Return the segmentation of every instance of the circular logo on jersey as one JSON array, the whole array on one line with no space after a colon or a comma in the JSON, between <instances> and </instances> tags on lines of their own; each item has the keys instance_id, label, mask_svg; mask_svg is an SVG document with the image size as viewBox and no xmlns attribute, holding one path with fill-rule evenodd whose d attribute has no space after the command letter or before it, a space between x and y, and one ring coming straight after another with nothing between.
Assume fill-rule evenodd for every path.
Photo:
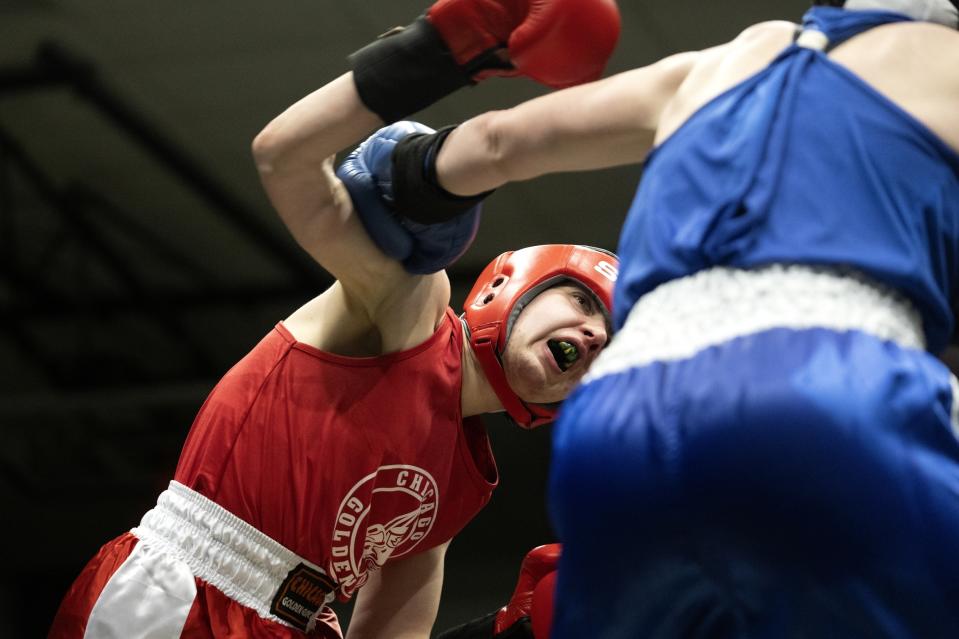
<instances>
[{"instance_id":1,"label":"circular logo on jersey","mask_svg":"<svg viewBox=\"0 0 959 639\"><path fill-rule=\"evenodd\" d=\"M367 581L369 571L381 567L388 559L402 556L410 552L430 531L437 515L438 501L438 487L432 476L423 469L408 465L385 465L360 480L343 499L339 507L333 532L331 571L343 595L350 596Z\"/></svg>"}]
</instances>

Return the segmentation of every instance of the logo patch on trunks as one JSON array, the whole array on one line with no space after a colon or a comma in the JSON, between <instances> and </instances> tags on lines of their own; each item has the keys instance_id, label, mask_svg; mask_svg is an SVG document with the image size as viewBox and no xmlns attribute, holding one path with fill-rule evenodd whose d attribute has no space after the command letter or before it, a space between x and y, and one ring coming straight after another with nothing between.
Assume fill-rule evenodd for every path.
<instances>
[{"instance_id":1,"label":"logo patch on trunks","mask_svg":"<svg viewBox=\"0 0 959 639\"><path fill-rule=\"evenodd\" d=\"M315 614L331 599L336 584L327 574L322 571L300 563L290 571L280 586L271 604L270 612L286 622L303 631L312 630L312 624Z\"/></svg>"}]
</instances>

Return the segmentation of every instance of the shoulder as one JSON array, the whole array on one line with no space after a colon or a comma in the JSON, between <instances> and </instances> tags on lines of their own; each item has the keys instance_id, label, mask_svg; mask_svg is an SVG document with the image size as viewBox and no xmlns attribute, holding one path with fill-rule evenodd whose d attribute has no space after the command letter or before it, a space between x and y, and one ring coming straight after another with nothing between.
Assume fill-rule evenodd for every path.
<instances>
[{"instance_id":1,"label":"shoulder","mask_svg":"<svg viewBox=\"0 0 959 639\"><path fill-rule=\"evenodd\" d=\"M742 31L732 40L724 44L705 51L703 66L716 65L738 69L746 69L748 74L754 72L769 62L784 49L792 43L800 25L787 21L776 20L753 24Z\"/></svg>"},{"instance_id":2,"label":"shoulder","mask_svg":"<svg viewBox=\"0 0 959 639\"><path fill-rule=\"evenodd\" d=\"M300 308L284 321L285 327L297 340L325 351L345 356L366 357L404 350L427 340L441 324L449 307L450 295L449 280L444 270L430 275L403 277L373 302L359 298L338 280L329 289Z\"/></svg>"},{"instance_id":3,"label":"shoulder","mask_svg":"<svg viewBox=\"0 0 959 639\"><path fill-rule=\"evenodd\" d=\"M380 333L383 352L392 352L407 349L424 341L430 337L443 320L449 306L451 293L450 281L445 271L440 271L432 274L407 278L382 297L371 311L371 321Z\"/></svg>"},{"instance_id":4,"label":"shoulder","mask_svg":"<svg viewBox=\"0 0 959 639\"><path fill-rule=\"evenodd\" d=\"M792 38L795 33L801 26L796 23L783 20L773 20L758 23L751 25L743 30L734 40L734 42L747 43L774 38L780 39L785 36Z\"/></svg>"},{"instance_id":5,"label":"shoulder","mask_svg":"<svg viewBox=\"0 0 959 639\"><path fill-rule=\"evenodd\" d=\"M704 81L704 73L707 81L714 78L716 67L743 64L748 67L764 64L792 42L800 25L787 21L778 20L756 23L746 28L730 41L699 51L693 75L697 83Z\"/></svg>"},{"instance_id":6,"label":"shoulder","mask_svg":"<svg viewBox=\"0 0 959 639\"><path fill-rule=\"evenodd\" d=\"M955 72L959 56L959 31L939 24L927 22L914 22L900 25L904 27L897 32L905 39L909 40L903 44L908 48L917 52L916 57L920 57L934 68L947 70L947 80L959 81L959 73Z\"/></svg>"}]
</instances>

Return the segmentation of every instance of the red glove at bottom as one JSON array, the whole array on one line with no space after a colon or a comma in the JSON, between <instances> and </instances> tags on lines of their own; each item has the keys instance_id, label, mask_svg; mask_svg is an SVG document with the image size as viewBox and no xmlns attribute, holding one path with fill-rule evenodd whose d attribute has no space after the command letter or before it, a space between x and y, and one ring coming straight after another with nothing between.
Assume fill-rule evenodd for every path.
<instances>
[{"instance_id":1,"label":"red glove at bottom","mask_svg":"<svg viewBox=\"0 0 959 639\"><path fill-rule=\"evenodd\" d=\"M534 590L530 614L532 632L534 639L549 639L553 615L553 605L557 572L554 570L541 579Z\"/></svg>"},{"instance_id":2,"label":"red glove at bottom","mask_svg":"<svg viewBox=\"0 0 959 639\"><path fill-rule=\"evenodd\" d=\"M524 557L516 587L508 604L498 612L494 626L494 637L497 637L516 624L524 620L538 620L541 627L545 624L545 630L538 632L533 627L533 636L537 639L544 639L548 637L549 623L552 617L553 601L553 586L555 582L555 573L561 553L561 544L549 544L534 548Z\"/></svg>"},{"instance_id":3,"label":"red glove at bottom","mask_svg":"<svg viewBox=\"0 0 959 639\"><path fill-rule=\"evenodd\" d=\"M516 588L508 604L500 610L440 634L436 639L548 639L552 620L553 600L557 565L561 552L561 544L550 544L535 548L528 553L522 563Z\"/></svg>"}]
</instances>

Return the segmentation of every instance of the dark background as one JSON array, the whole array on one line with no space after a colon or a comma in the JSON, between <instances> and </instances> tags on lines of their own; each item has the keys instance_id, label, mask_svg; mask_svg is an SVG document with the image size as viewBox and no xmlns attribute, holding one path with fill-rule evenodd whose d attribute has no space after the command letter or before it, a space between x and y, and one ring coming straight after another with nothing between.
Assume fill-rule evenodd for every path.
<instances>
[{"instance_id":1,"label":"dark background","mask_svg":"<svg viewBox=\"0 0 959 639\"><path fill-rule=\"evenodd\" d=\"M409 22L426 5L408 0L354 2L214 0L191 2L76 0L0 0L0 485L4 518L0 637L42 637L66 587L101 544L136 524L172 475L179 449L197 408L217 379L277 321L330 284L327 276L293 245L262 195L248 150L256 132L288 104L346 70L345 55L391 26ZM499 607L512 589L519 561L530 547L553 539L543 503L550 429L522 432L498 416L487 419L503 478L491 504L451 546L438 630ZM503 189L489 200L479 237L467 255L451 268L456 308L481 268L501 250L544 242L577 242L612 248L640 171L634 167L570 176L555 176ZM774 18L799 19L804 1L658 2L620 1L624 30L609 73L649 63L665 54L722 43L753 22ZM493 80L453 96L417 116L437 127L537 95L543 90L526 80Z\"/></svg>"}]
</instances>

